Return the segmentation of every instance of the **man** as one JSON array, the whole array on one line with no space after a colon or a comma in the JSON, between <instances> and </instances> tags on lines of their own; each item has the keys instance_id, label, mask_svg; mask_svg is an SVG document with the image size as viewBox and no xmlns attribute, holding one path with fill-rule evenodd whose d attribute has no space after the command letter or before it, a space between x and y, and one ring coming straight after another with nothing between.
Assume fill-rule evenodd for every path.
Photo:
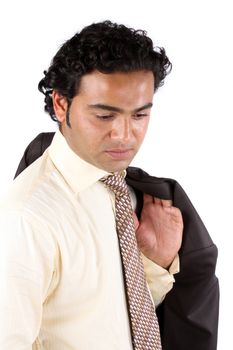
<instances>
[{"instance_id":1,"label":"man","mask_svg":"<svg viewBox=\"0 0 233 350\"><path fill-rule=\"evenodd\" d=\"M10 192L1 205L1 226L0 257L1 261L0 332L0 348L4 350L13 349L161 349L159 332L155 308L161 304L157 309L163 349L215 349L218 308L218 286L214 271L216 260L216 249L196 213L179 185L173 180L151 178L138 169L127 168L142 144L148 125L154 92L162 83L170 68L170 63L163 49L154 49L152 42L144 33L108 21L87 26L63 45L55 56L39 87L45 96L45 109L60 126L55 135L41 135L28 147L17 173L43 153L41 157L25 170L15 181ZM174 276L179 270L179 255L181 268L173 288ZM52 140L50 147L43 152Z\"/></svg>"}]
</instances>

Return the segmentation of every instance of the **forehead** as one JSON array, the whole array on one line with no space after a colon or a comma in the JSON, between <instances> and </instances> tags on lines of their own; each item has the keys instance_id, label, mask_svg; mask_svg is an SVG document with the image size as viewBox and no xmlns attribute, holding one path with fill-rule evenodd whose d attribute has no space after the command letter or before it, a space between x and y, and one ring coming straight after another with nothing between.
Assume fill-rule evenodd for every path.
<instances>
[{"instance_id":1,"label":"forehead","mask_svg":"<svg viewBox=\"0 0 233 350\"><path fill-rule=\"evenodd\" d=\"M146 102L147 103L152 101L154 92L154 77L152 71L139 71L126 73L120 72L105 74L98 71L93 72L85 75L82 78L79 91L78 96L88 99L96 100L96 103L103 99L120 101L123 103L128 103L137 101L139 104Z\"/></svg>"}]
</instances>

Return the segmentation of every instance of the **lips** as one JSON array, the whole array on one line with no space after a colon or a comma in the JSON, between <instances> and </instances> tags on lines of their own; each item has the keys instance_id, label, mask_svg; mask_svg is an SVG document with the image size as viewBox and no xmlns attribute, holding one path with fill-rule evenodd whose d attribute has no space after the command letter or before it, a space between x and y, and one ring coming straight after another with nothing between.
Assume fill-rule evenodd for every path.
<instances>
[{"instance_id":1,"label":"lips","mask_svg":"<svg viewBox=\"0 0 233 350\"><path fill-rule=\"evenodd\" d=\"M131 156L132 150L133 149L112 149L105 151L111 158L121 160L127 159Z\"/></svg>"}]
</instances>

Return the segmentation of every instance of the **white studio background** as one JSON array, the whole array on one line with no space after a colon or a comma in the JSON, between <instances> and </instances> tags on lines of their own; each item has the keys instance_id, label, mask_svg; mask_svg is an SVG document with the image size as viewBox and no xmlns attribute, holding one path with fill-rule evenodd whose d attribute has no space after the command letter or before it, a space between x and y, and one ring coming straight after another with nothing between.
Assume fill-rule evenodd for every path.
<instances>
[{"instance_id":1,"label":"white studio background","mask_svg":"<svg viewBox=\"0 0 233 350\"><path fill-rule=\"evenodd\" d=\"M27 144L40 132L56 130L56 126L43 111L43 97L37 90L37 83L42 77L43 70L47 68L51 59L61 44L84 26L94 22L108 19L140 29L146 29L156 45L165 47L168 55L173 64L173 70L166 80L164 86L156 93L150 127L144 145L133 163L154 175L175 178L181 183L203 220L219 249L219 256L217 272L221 287L221 300L218 350L228 349L232 341L230 316L233 312L231 291L232 283L232 219L233 213L232 198L233 192L231 183L233 176L231 163L233 149L231 119L233 115L232 101L233 61L232 35L233 29L231 1L198 0L194 1L177 0L161 1L108 1L100 0L94 2L47 0L33 1L28 0L1 1L0 10L0 56L1 136L0 140L1 174L0 194L10 184L19 161Z\"/></svg>"}]
</instances>

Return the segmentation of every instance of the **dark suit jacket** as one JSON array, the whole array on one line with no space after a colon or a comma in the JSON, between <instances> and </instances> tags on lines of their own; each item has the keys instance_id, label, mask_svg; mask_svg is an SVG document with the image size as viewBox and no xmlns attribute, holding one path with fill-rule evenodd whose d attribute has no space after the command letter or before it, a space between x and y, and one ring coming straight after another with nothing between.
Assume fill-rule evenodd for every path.
<instances>
[{"instance_id":1,"label":"dark suit jacket","mask_svg":"<svg viewBox=\"0 0 233 350\"><path fill-rule=\"evenodd\" d=\"M142 207L142 195L144 192L156 197L164 199L172 199L174 206L180 208L183 216L184 224L183 243L179 252L180 260L180 272L175 277L176 281L173 288L167 295L164 301L157 309L157 313L161 331L163 350L215 350L217 346L218 309L219 301L219 292L218 281L215 275L215 270L217 255L217 248L213 243L204 225L183 189L176 181L172 179L152 177L139 168L129 167L127 170L126 182L136 190L139 205L138 210L138 216ZM16 176L26 167L40 156L49 145L51 143L54 133L42 133L37 136L29 145L25 151L16 173Z\"/></svg>"}]
</instances>

